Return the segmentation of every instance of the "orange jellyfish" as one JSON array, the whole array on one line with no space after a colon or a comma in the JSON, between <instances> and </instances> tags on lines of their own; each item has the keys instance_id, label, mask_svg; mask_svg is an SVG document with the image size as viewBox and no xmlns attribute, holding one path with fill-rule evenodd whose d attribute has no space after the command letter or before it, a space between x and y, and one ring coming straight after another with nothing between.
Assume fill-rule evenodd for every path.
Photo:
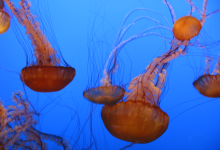
<instances>
[{"instance_id":1,"label":"orange jellyfish","mask_svg":"<svg viewBox=\"0 0 220 150\"><path fill-rule=\"evenodd\" d=\"M4 33L9 29L10 23L10 17L6 10L4 8L4 1L2 0L0 0L0 34Z\"/></svg>"},{"instance_id":2,"label":"orange jellyfish","mask_svg":"<svg viewBox=\"0 0 220 150\"><path fill-rule=\"evenodd\" d=\"M209 72L210 64L212 61L212 59L206 59L206 68L204 74L197 79L193 82L193 86L197 89L199 93L207 97L216 98L216 97L220 97L220 54L218 60L219 61L215 64L215 68L211 74Z\"/></svg>"},{"instance_id":3,"label":"orange jellyfish","mask_svg":"<svg viewBox=\"0 0 220 150\"><path fill-rule=\"evenodd\" d=\"M62 89L70 83L73 79L75 75L75 69L71 67L62 59L61 55L62 54L58 55L59 51L54 49L49 42L45 36L40 28L40 24L37 20L35 16L31 14L30 3L28 0L21 0L19 4L21 8L15 8L13 4L9 0L5 0L5 1L14 15L17 19L20 24L25 27L26 33L31 41L34 51L31 56L26 56L33 60L28 60L26 67L22 69L21 74L21 79L23 83L33 90L39 92L51 92L58 91ZM61 66L61 62L63 62L65 66ZM25 54L30 53L29 51ZM34 55L34 59L32 58Z\"/></svg>"},{"instance_id":4,"label":"orange jellyfish","mask_svg":"<svg viewBox=\"0 0 220 150\"><path fill-rule=\"evenodd\" d=\"M212 14L217 12L220 10L212 12L208 14L206 14L207 0L204 0L203 5L203 11L200 11L194 4L191 0L186 1L191 5L191 10L189 16L184 16L175 21L175 16L173 19L174 24L173 27L173 33L176 39L180 40L181 41L188 41L199 34L200 30L201 30L204 23L207 17L208 17ZM195 9L198 10L198 11L201 16L200 22L197 18L191 16L192 13ZM172 13L173 11L171 6L165 1L166 2L168 6Z\"/></svg>"},{"instance_id":5,"label":"orange jellyfish","mask_svg":"<svg viewBox=\"0 0 220 150\"><path fill-rule=\"evenodd\" d=\"M141 37L143 37L151 35L159 35L155 32L151 32L157 29L166 29L170 31L171 30L161 24L157 21L147 16L138 17L134 19L134 21L127 26L125 26L125 24L129 16L133 13L140 10L148 11L152 11L151 10L144 8L139 8L131 11L126 15L122 23L122 27L119 29L113 49L110 54L105 64L103 71L103 76L100 81L101 82L101 86L97 86L90 88L89 88L83 92L83 96L87 99L95 103L102 104L114 104L118 102L124 96L125 90L122 86L115 85L113 82L113 73L114 75L119 67L119 64L117 60L117 57L121 49L127 44L132 41ZM142 31L133 36L123 41L122 40L126 32L136 23L140 20L143 20L141 19L146 19L156 23L158 26L148 29Z\"/></svg>"},{"instance_id":6,"label":"orange jellyfish","mask_svg":"<svg viewBox=\"0 0 220 150\"><path fill-rule=\"evenodd\" d=\"M119 139L131 142L138 143L148 143L153 141L160 137L164 133L168 127L169 121L169 116L165 112L161 110L160 105L160 98L161 92L165 82L166 74L166 69L168 65L168 62L174 59L180 55L184 55L185 51L180 48L177 50L171 50L163 55L154 59L152 63L148 66L145 72L136 77L130 82L125 95L125 100L118 103L114 105L105 105L102 109L101 116L104 124L108 131L114 136Z\"/></svg>"},{"instance_id":7,"label":"orange jellyfish","mask_svg":"<svg viewBox=\"0 0 220 150\"><path fill-rule=\"evenodd\" d=\"M174 23L173 28L173 33L176 39L183 41L185 40L189 40L193 38L193 37L198 35L202 27L202 25L198 19L194 17L190 16L185 16L180 18Z\"/></svg>"}]
</instances>

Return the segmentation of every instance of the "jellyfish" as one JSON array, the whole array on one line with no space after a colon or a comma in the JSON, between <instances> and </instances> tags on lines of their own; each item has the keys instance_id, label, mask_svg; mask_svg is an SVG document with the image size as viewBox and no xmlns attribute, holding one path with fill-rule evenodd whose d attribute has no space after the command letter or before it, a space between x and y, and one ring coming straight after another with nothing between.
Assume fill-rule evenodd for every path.
<instances>
[{"instance_id":1,"label":"jellyfish","mask_svg":"<svg viewBox=\"0 0 220 150\"><path fill-rule=\"evenodd\" d=\"M204 61L206 61L206 67L203 75L202 75L197 79L193 82L193 85L199 93L207 97L213 98L220 97L220 64L220 54L217 63L215 64L215 68L211 74L210 73L210 66L213 60L213 58L208 58Z\"/></svg>"},{"instance_id":2,"label":"jellyfish","mask_svg":"<svg viewBox=\"0 0 220 150\"><path fill-rule=\"evenodd\" d=\"M119 139L131 142L138 143L148 143L153 141L160 137L164 133L168 127L169 121L169 116L165 112L161 110L160 105L160 99L161 91L164 85L167 72L166 69L168 66L168 62L174 59L180 55L185 55L186 51L180 48L177 50L175 49L168 52L159 57L155 58L147 68L145 72L136 77L130 82L125 95L126 98L114 105L104 105L101 112L101 116L104 124L108 131L114 136Z\"/></svg>"},{"instance_id":3,"label":"jellyfish","mask_svg":"<svg viewBox=\"0 0 220 150\"><path fill-rule=\"evenodd\" d=\"M2 34L6 32L9 28L10 24L10 17L7 11L4 7L4 1L2 0L0 0L0 34Z\"/></svg>"},{"instance_id":4,"label":"jellyfish","mask_svg":"<svg viewBox=\"0 0 220 150\"><path fill-rule=\"evenodd\" d=\"M189 40L195 36L197 36L199 33L202 27L202 25L198 19L194 17L190 16L184 16L180 18L174 23L173 28L173 33L176 39L184 41L185 40Z\"/></svg>"},{"instance_id":5,"label":"jellyfish","mask_svg":"<svg viewBox=\"0 0 220 150\"><path fill-rule=\"evenodd\" d=\"M26 56L31 59L27 59L27 66L22 69L20 79L21 77L21 81L31 89L38 92L52 92L61 90L71 82L75 76L75 69L69 66L61 56L62 56L59 51L53 48L40 28L40 24L37 20L35 16L31 14L31 3L27 0L21 0L19 4L21 8L15 8L14 4L9 1L11 0L5 0L5 1L14 15L17 19L20 24L25 27L26 33L31 41L31 44L34 50L33 54ZM29 47L28 49L26 55L30 53ZM61 61L65 65L61 67Z\"/></svg>"},{"instance_id":6,"label":"jellyfish","mask_svg":"<svg viewBox=\"0 0 220 150\"><path fill-rule=\"evenodd\" d=\"M175 15L174 15L173 22L174 22L172 31L173 31L174 36L177 40L184 41L188 41L199 34L200 30L201 30L206 18L210 16L209 15L213 13L211 13L207 15L206 12L207 0L204 0L203 5L203 11L200 11L194 4L191 0L187 0L187 1L191 6L191 10L189 15L188 16L184 16L180 18L177 20L175 20ZM194 18L192 15L192 13L195 9L198 10L198 11L201 16L200 22L195 16ZM172 6L171 8L167 1L164 2L167 3L167 4L170 10L172 10ZM173 13L174 14L174 11L170 11Z\"/></svg>"},{"instance_id":7,"label":"jellyfish","mask_svg":"<svg viewBox=\"0 0 220 150\"><path fill-rule=\"evenodd\" d=\"M89 88L83 92L83 96L87 99L95 103L102 104L114 104L118 102L124 96L125 90L123 86L121 86L114 84L113 79L114 81L113 77L119 67L119 62L118 64L117 58L121 49L127 44L130 42L139 38L151 35L154 35L161 36L154 30L159 29L165 29L171 31L171 30L162 24L158 21L153 19L153 18L147 16L143 16L135 18L132 23L131 22L128 26L124 26L127 20L134 12L142 10L147 11L149 11L160 15L162 15L158 13L146 8L138 8L131 11L127 14L123 20L122 25L118 32L113 48L105 64L103 71L103 76L100 81L101 85L101 86ZM157 26L150 28L144 30L138 33L123 41L122 40L124 36L134 24L143 19L149 20L157 24Z\"/></svg>"}]
</instances>

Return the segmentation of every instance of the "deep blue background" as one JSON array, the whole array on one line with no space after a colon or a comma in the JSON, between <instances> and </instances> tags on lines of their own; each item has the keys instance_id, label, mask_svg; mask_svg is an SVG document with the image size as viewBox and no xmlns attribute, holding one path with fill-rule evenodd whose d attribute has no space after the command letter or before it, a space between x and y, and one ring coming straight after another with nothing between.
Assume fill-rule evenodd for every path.
<instances>
[{"instance_id":1,"label":"deep blue background","mask_svg":"<svg viewBox=\"0 0 220 150\"><path fill-rule=\"evenodd\" d=\"M59 45L64 58L70 65L76 69L76 75L73 81L65 88L59 92L49 93L37 93L26 87L25 88L29 99L41 115L39 119L38 129L44 132L59 135L70 141L72 145L76 144L75 149L89 148L90 144L90 121L87 120L90 114L91 108L91 103L83 98L82 92L85 90L91 75L87 72L87 68L91 66L88 61L88 50L90 53L99 52L104 52L104 55L109 54L124 16L131 10L135 8L148 8L160 13L167 18L170 25L166 24L162 18L149 12L140 11L130 18L130 23L136 16L150 16L162 22L171 29L172 27L172 21L170 13L167 7L162 0L147 0L143 1L131 0L83 0L79 1L67 0L57 1L51 0L47 0L48 4L41 2L39 6L43 12L43 10L50 12L51 23L50 28L53 28ZM159 139L147 144L137 144L127 149L193 149L220 149L219 138L220 140L220 123L219 119L220 111L220 103L219 99L206 98L198 93L193 87L192 82L204 73L205 56L210 56L214 57L213 67L217 60L220 46L218 42L214 44L208 45L205 41L216 41L220 40L220 13L216 13L207 19L202 29L198 38L202 47L196 46L189 47L187 55L178 57L169 68L166 84L166 93L164 93L161 105L162 110L168 113L171 121L167 130ZM0 94L1 99L5 101L5 105L13 104L10 98L12 92L19 90L24 91L19 74L21 70L26 64L25 54L15 35L20 33L13 30L13 27L17 22L15 17L13 17L12 25L8 31L0 36L1 45L0 54L0 83L1 87ZM151 36L145 38L139 39L128 44L122 50L119 56L124 68L123 73L124 83L128 83L132 78L142 73L147 66L153 59L169 49L169 44L170 40L165 40L158 37ZM92 114L92 127L98 149L119 149L130 144L112 136L106 129L102 122L100 113L103 105L94 105L95 109ZM190 5L184 0L169 0L175 12L177 18L188 14L190 10ZM137 26L131 29L124 39L125 39L147 27L146 22L141 22ZM220 2L217 0L208 0L208 13L220 8ZM91 39L95 39L100 42L94 47L89 47L88 42L92 42ZM202 8L202 0L194 0L195 5L201 10ZM97 65L103 64L107 57L103 57L104 60L94 60ZM172 34L166 32L161 34L172 39ZM200 16L196 10L192 15L200 19ZM175 105L175 109L167 110ZM42 13L38 18L45 17ZM191 100L193 101L184 104L180 104ZM14 0L17 6L19 0ZM33 8L37 8L33 3ZM85 126L84 131L80 131ZM92 149L95 149L94 144ZM205 102L205 104L198 105Z\"/></svg>"}]
</instances>

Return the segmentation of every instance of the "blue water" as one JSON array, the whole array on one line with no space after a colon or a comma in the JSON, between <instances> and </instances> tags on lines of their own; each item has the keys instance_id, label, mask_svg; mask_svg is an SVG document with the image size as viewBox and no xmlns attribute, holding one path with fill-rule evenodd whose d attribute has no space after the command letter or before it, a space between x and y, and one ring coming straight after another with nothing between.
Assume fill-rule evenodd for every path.
<instances>
[{"instance_id":1,"label":"blue water","mask_svg":"<svg viewBox=\"0 0 220 150\"><path fill-rule=\"evenodd\" d=\"M97 72L92 73L88 69L103 66L112 48L123 19L128 12L135 8L148 8L162 14L158 16L149 11L140 11L129 17L128 22L132 22L137 16L148 16L156 19L171 29L173 24L171 15L169 10L162 0L147 1L133 0L129 1L123 0L96 0L72 1L68 0L64 1L57 1L47 0L47 3L40 2L39 8L43 13L36 18L44 18L43 22L51 22L48 27L53 30L53 34L48 35L57 40L50 43L58 44L63 57L68 64L76 69L76 76L70 84L59 92L45 93L37 93L22 84L19 74L22 68L26 66L26 57L22 46L18 41L16 35L26 32L22 27L16 25L17 21L15 16L12 17L11 26L8 31L0 36L1 43L0 58L0 83L1 87L0 92L0 98L4 101L6 105L14 104L11 99L12 92L20 90L24 92L35 108L40 114L36 128L43 132L60 136L70 142L70 146L75 146L74 149L106 149L113 150L120 149L130 144L130 142L123 141L112 136L106 129L101 118L101 110L103 105L92 104L81 95L90 81L95 79ZM188 48L188 52L185 56L181 56L171 62L169 69L164 91L162 95L161 109L168 113L170 121L167 131L158 139L148 144L136 144L126 149L167 149L214 150L220 149L219 139L220 135L219 107L220 103L219 99L207 98L199 94L193 86L192 82L202 75L205 67L205 56L210 56L214 58L210 68L213 69L218 57L220 47L219 42L220 28L220 13L216 13L207 18L198 37L200 45L196 44ZM172 37L172 32L164 31L158 32L167 38L166 39L155 36L150 36L135 40L125 46L121 51L118 57L120 61L119 68L119 78L122 79L123 84L127 84L132 79L142 73L154 58L169 50ZM169 0L175 12L177 19L188 14L191 8L189 4L184 0ZM146 21L142 21L131 28L124 38L125 39L144 29L156 25ZM220 8L220 4L218 0L208 0L208 5L207 14ZM202 1L196 0L192 2L202 11ZM196 10L192 15L200 19L201 17ZM49 143L50 149L54 149L53 144ZM87 58L92 54L92 60ZM33 3L33 9L37 7ZM210 44L206 41L214 41ZM17 6L18 2L14 0ZM20 28L19 32L16 27ZM91 138L93 134L95 138Z\"/></svg>"}]
</instances>

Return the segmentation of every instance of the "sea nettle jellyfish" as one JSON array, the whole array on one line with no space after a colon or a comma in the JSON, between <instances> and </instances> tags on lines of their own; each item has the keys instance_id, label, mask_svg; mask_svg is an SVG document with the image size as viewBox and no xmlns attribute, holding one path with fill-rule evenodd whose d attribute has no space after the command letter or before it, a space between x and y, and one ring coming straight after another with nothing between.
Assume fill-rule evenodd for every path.
<instances>
[{"instance_id":1,"label":"sea nettle jellyfish","mask_svg":"<svg viewBox=\"0 0 220 150\"><path fill-rule=\"evenodd\" d=\"M184 55L186 51L181 49L173 49L161 56L153 60L151 64L147 67L145 72L132 80L129 85L126 92L124 101L119 102L114 105L105 105L102 109L101 115L104 124L108 131L114 136L119 139L131 142L138 143L148 143L153 141L160 137L166 130L168 126L169 122L169 117L166 113L161 110L160 105L160 99L161 91L164 85L166 76L166 69L168 65L168 62L180 55Z\"/></svg>"},{"instance_id":2,"label":"sea nettle jellyfish","mask_svg":"<svg viewBox=\"0 0 220 150\"><path fill-rule=\"evenodd\" d=\"M184 41L185 40L189 40L195 36L197 36L202 27L202 25L198 19L194 17L190 16L184 16L180 18L174 23L173 28L173 33L176 39Z\"/></svg>"},{"instance_id":3,"label":"sea nettle jellyfish","mask_svg":"<svg viewBox=\"0 0 220 150\"><path fill-rule=\"evenodd\" d=\"M127 141L135 143L148 143L153 141L160 137L166 130L168 126L169 122L169 117L166 113L162 111L160 107L161 97L162 91L164 86L167 72L167 68L170 61L176 58L181 55L185 55L189 45L190 47L189 41L179 41L174 37L171 43L170 50L166 52L160 56L154 59L146 69L146 71L133 79L129 84L127 91L123 100L114 105L104 105L101 112L101 116L104 124L107 129L114 137ZM170 4L165 1L165 2L170 10L174 23L175 21L175 15L173 10ZM207 11L206 10L206 0L203 8L203 12ZM206 20L204 14L202 14L203 20ZM193 7L194 6L191 1L190 3Z\"/></svg>"},{"instance_id":4,"label":"sea nettle jellyfish","mask_svg":"<svg viewBox=\"0 0 220 150\"><path fill-rule=\"evenodd\" d=\"M28 47L26 52L27 58L27 66L21 70L21 79L23 83L33 90L39 92L51 92L58 91L62 89L70 83L73 79L75 75L75 69L71 67L66 63L62 57L61 53L53 48L45 36L40 28L40 23L37 21L36 16L32 15L30 9L31 5L28 0L21 0L19 4L21 8L15 8L14 4L9 1L11 0L5 0L5 1L14 15L17 19L20 24L25 27L26 33L31 41L31 44L34 50L30 52L30 46ZM60 66L62 62L64 66Z\"/></svg>"},{"instance_id":5,"label":"sea nettle jellyfish","mask_svg":"<svg viewBox=\"0 0 220 150\"><path fill-rule=\"evenodd\" d=\"M4 7L4 1L2 0L0 0L0 34L4 33L9 29L10 23L10 17L7 11Z\"/></svg>"},{"instance_id":6,"label":"sea nettle jellyfish","mask_svg":"<svg viewBox=\"0 0 220 150\"><path fill-rule=\"evenodd\" d=\"M215 64L215 68L211 74L210 73L209 68L210 70L210 63L212 62L212 58L207 58L206 61L206 67L203 75L201 76L193 82L193 86L197 89L199 93L207 97L216 98L216 97L220 97L220 54L218 60L219 61Z\"/></svg>"},{"instance_id":7,"label":"sea nettle jellyfish","mask_svg":"<svg viewBox=\"0 0 220 150\"><path fill-rule=\"evenodd\" d=\"M151 35L155 35L160 36L157 32L156 30L163 29L165 29L170 31L172 30L162 25L159 21L155 20L152 18L147 16L143 16L135 18L132 23L128 24L130 25L125 26L125 24L127 20L134 12L142 10L152 12L158 15L162 15L149 9L143 8L139 8L131 11L126 15L122 23L122 26L119 30L112 50L105 64L103 71L103 76L100 81L101 85L101 86L94 85L83 92L83 96L87 99L95 103L102 104L114 104L118 102L124 96L125 90L123 87L118 85L114 84L114 75L119 67L119 63L117 59L118 56L121 49L127 44L132 41L141 37L143 37ZM124 36L132 26L136 24L136 23L141 20L147 20L156 24L158 26L151 27L140 32L123 41L122 40Z\"/></svg>"},{"instance_id":8,"label":"sea nettle jellyfish","mask_svg":"<svg viewBox=\"0 0 220 150\"><path fill-rule=\"evenodd\" d=\"M207 0L204 0L203 5L203 11L201 11L193 4L191 0L187 0L188 2L191 6L191 10L189 15L188 16L184 16L175 21L176 20L172 20L174 21L173 29L172 30L174 35L177 40L184 41L188 41L192 39L194 37L198 35L199 35L200 31L201 30L204 23L207 17L208 17L215 12L217 12L218 11L211 12L213 13L206 14ZM196 18L192 16L191 16L195 9L198 10L199 14L201 15L201 19L199 20ZM166 1L165 1L168 5L169 6L170 6ZM172 7L169 8L172 9Z\"/></svg>"}]
</instances>

